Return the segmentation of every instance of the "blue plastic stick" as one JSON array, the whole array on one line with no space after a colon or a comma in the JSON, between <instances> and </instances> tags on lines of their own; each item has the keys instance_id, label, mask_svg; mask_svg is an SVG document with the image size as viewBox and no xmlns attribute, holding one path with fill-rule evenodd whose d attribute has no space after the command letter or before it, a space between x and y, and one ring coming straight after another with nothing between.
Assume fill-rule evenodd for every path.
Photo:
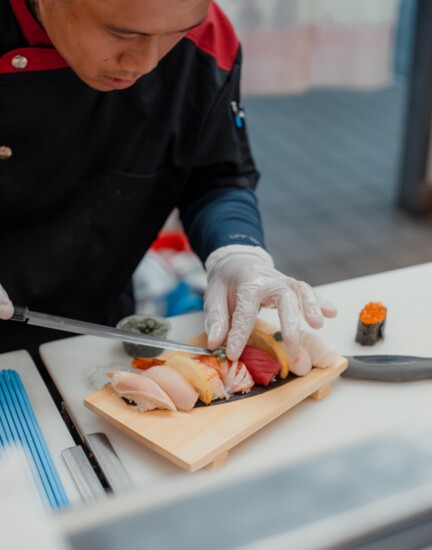
<instances>
[{"instance_id":1,"label":"blue plastic stick","mask_svg":"<svg viewBox=\"0 0 432 550\"><path fill-rule=\"evenodd\" d=\"M20 409L15 406L12 390L10 386L10 380L8 380L7 371L2 371L3 376L0 379L0 383L3 388L3 394L7 405L9 409L11 421L9 425L14 426L16 434L15 441L20 442L28 454L30 467L36 467L36 471L38 475L35 476L36 481L41 483L43 490L41 495L45 494L51 507L56 507L56 501L47 475L43 464L39 456Z\"/></svg>"},{"instance_id":2,"label":"blue plastic stick","mask_svg":"<svg viewBox=\"0 0 432 550\"><path fill-rule=\"evenodd\" d=\"M0 407L1 415L0 419L3 428L4 442L14 446L18 440L18 435L15 429L12 419L9 407L7 403L6 396L4 392L2 380L4 376L0 376ZM3 375L4 371L0 371L0 375Z\"/></svg>"},{"instance_id":3,"label":"blue plastic stick","mask_svg":"<svg viewBox=\"0 0 432 550\"><path fill-rule=\"evenodd\" d=\"M57 502L60 507L65 507L69 505L68 499L50 453L29 399L19 375L16 371L9 371L9 375L12 381L17 401L23 412L24 417L33 436L37 445L38 450L42 456L43 461L51 482Z\"/></svg>"}]
</instances>

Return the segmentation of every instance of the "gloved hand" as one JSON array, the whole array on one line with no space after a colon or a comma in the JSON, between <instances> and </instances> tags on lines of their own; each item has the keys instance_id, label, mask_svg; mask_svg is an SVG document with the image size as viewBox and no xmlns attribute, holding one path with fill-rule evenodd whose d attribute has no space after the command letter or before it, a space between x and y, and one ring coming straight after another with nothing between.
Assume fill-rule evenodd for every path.
<instances>
[{"instance_id":1,"label":"gloved hand","mask_svg":"<svg viewBox=\"0 0 432 550\"><path fill-rule=\"evenodd\" d=\"M3 287L0 284L0 319L4 320L8 319L13 315L14 311L13 305Z\"/></svg>"},{"instance_id":2,"label":"gloved hand","mask_svg":"<svg viewBox=\"0 0 432 550\"><path fill-rule=\"evenodd\" d=\"M208 275L208 285L204 296L205 326L208 337L209 349L215 349L223 344L227 338L226 352L229 359L236 360L240 356L254 326L260 306L277 308L280 321L282 337L287 345L298 345L299 339L301 314L312 328L319 328L323 325L324 317L332 318L338 314L336 308L324 299L306 283L287 276L274 269L271 256L263 248L241 245L232 245L215 250L209 257L206 263ZM232 326L229 330L229 323L232 315Z\"/></svg>"}]
</instances>

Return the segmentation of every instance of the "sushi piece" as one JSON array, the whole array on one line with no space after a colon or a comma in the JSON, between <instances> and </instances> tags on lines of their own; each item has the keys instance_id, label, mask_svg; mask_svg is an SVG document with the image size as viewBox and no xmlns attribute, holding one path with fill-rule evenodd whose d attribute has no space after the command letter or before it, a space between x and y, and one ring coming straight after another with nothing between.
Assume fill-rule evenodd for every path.
<instances>
[{"instance_id":1,"label":"sushi piece","mask_svg":"<svg viewBox=\"0 0 432 550\"><path fill-rule=\"evenodd\" d=\"M198 391L200 400L207 405L213 400L221 398L228 398L229 394L225 390L220 375L216 369L203 363L196 359L179 354L175 354L167 359L166 364L174 368L190 382L194 388Z\"/></svg>"},{"instance_id":2,"label":"sushi piece","mask_svg":"<svg viewBox=\"0 0 432 550\"><path fill-rule=\"evenodd\" d=\"M306 350L310 357L313 367L324 368L330 367L340 363L344 359L337 352L334 346L324 338L313 332L307 331L300 331L300 345Z\"/></svg>"},{"instance_id":3,"label":"sushi piece","mask_svg":"<svg viewBox=\"0 0 432 550\"><path fill-rule=\"evenodd\" d=\"M370 302L364 306L364 307L360 313L357 327L357 331L355 341L363 345L373 345L384 338L384 331L387 313L387 308L380 302Z\"/></svg>"},{"instance_id":4,"label":"sushi piece","mask_svg":"<svg viewBox=\"0 0 432 550\"><path fill-rule=\"evenodd\" d=\"M286 355L281 345L282 341L282 335L280 331L273 334L269 334L263 331L256 329L254 329L251 333L247 343L250 347L257 348L270 356L277 362L280 364L280 369L279 376L285 379L288 375L290 366Z\"/></svg>"},{"instance_id":5,"label":"sushi piece","mask_svg":"<svg viewBox=\"0 0 432 550\"><path fill-rule=\"evenodd\" d=\"M190 411L194 406L198 399L198 393L188 381L176 370L174 368L167 365L157 365L143 371L140 371L140 375L148 378L159 385L171 399L179 411Z\"/></svg>"},{"instance_id":6,"label":"sushi piece","mask_svg":"<svg viewBox=\"0 0 432 550\"><path fill-rule=\"evenodd\" d=\"M266 386L270 383L281 370L281 364L267 353L259 349L249 345L246 345L239 359L239 360L245 364L253 379L256 384L260 384Z\"/></svg>"},{"instance_id":7,"label":"sushi piece","mask_svg":"<svg viewBox=\"0 0 432 550\"><path fill-rule=\"evenodd\" d=\"M231 394L236 393L249 393L251 389L255 384L254 380L244 363L238 360L233 362L226 360L221 367L222 370L221 375L226 391Z\"/></svg>"},{"instance_id":8,"label":"sushi piece","mask_svg":"<svg viewBox=\"0 0 432 550\"><path fill-rule=\"evenodd\" d=\"M289 363L290 371L294 374L298 376L303 376L308 375L311 370L313 365L312 360L307 350L302 345L298 345L294 347L289 346L284 343L281 343Z\"/></svg>"},{"instance_id":9,"label":"sushi piece","mask_svg":"<svg viewBox=\"0 0 432 550\"><path fill-rule=\"evenodd\" d=\"M106 374L111 378L111 384L115 393L129 404L135 406L138 411L143 412L155 409L167 409L172 411L176 411L176 406L166 392L162 390L160 386L151 379L132 372L117 371Z\"/></svg>"},{"instance_id":10,"label":"sushi piece","mask_svg":"<svg viewBox=\"0 0 432 550\"><path fill-rule=\"evenodd\" d=\"M231 395L235 393L248 393L255 383L245 364L240 361L231 361L226 358L222 360L215 356L199 355L195 357L201 362L215 368L220 374L226 392Z\"/></svg>"},{"instance_id":11,"label":"sushi piece","mask_svg":"<svg viewBox=\"0 0 432 550\"><path fill-rule=\"evenodd\" d=\"M279 343L290 371L291 371L298 376L305 376L312 370L312 362L308 352L301 344L296 346L290 346L283 341L282 335L281 331L278 331L271 336ZM280 374L281 378L283 378L283 368Z\"/></svg>"}]
</instances>

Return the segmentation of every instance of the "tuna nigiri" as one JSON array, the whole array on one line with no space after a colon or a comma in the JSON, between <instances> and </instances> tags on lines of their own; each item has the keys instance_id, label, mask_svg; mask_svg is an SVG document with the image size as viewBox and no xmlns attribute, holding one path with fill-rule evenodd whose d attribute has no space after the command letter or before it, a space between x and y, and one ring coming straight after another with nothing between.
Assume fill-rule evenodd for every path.
<instances>
[{"instance_id":1,"label":"tuna nigiri","mask_svg":"<svg viewBox=\"0 0 432 550\"><path fill-rule=\"evenodd\" d=\"M198 398L198 393L188 381L175 369L168 365L156 365L158 366L153 366L146 370L140 372L141 376L147 377L155 382L164 390L174 403L177 409L183 411L190 411L194 406Z\"/></svg>"},{"instance_id":2,"label":"tuna nigiri","mask_svg":"<svg viewBox=\"0 0 432 550\"><path fill-rule=\"evenodd\" d=\"M255 383L267 386L281 370L281 364L267 353L259 349L249 345L246 345L240 357L240 361L245 364Z\"/></svg>"},{"instance_id":3,"label":"tuna nigiri","mask_svg":"<svg viewBox=\"0 0 432 550\"><path fill-rule=\"evenodd\" d=\"M172 411L176 411L176 406L166 392L162 390L160 386L152 380L141 375L129 372L119 371L107 373L111 380L112 388L119 397L132 402L136 407L138 411L142 412L155 409L167 409Z\"/></svg>"}]
</instances>

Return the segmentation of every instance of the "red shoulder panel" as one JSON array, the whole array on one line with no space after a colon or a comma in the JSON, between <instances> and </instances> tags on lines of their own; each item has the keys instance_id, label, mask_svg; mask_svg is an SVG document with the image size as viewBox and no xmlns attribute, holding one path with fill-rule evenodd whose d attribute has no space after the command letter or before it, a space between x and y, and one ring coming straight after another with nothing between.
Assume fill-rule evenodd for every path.
<instances>
[{"instance_id":1,"label":"red shoulder panel","mask_svg":"<svg viewBox=\"0 0 432 550\"><path fill-rule=\"evenodd\" d=\"M30 46L48 46L52 45L45 31L33 17L28 8L24 0L10 0L11 6L20 25L22 31Z\"/></svg>"},{"instance_id":2,"label":"red shoulder panel","mask_svg":"<svg viewBox=\"0 0 432 550\"><path fill-rule=\"evenodd\" d=\"M213 2L212 2L209 8L208 16L200 26L190 31L186 34L186 38L195 43L198 48L215 58L218 67L227 71L231 70L238 52L239 42L232 25L222 10Z\"/></svg>"},{"instance_id":3,"label":"red shoulder panel","mask_svg":"<svg viewBox=\"0 0 432 550\"><path fill-rule=\"evenodd\" d=\"M29 46L19 48L6 53L0 59L0 73L12 73L67 68L68 64L54 48L46 32L33 17L24 0L10 0L11 6L23 33L29 44ZM17 60L24 61L24 65L17 65Z\"/></svg>"}]
</instances>

